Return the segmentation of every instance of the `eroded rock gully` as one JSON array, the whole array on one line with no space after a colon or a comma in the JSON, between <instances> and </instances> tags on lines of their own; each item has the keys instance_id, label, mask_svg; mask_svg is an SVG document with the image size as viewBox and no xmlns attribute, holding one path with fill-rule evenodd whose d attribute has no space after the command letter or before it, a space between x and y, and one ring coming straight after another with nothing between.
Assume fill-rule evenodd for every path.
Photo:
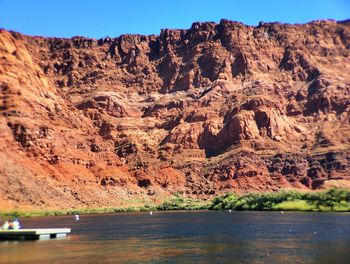
<instances>
[{"instance_id":1,"label":"eroded rock gully","mask_svg":"<svg viewBox=\"0 0 350 264\"><path fill-rule=\"evenodd\" d=\"M194 23L189 30L162 30L159 36L125 35L115 38L91 39L77 36L70 39L34 37L4 30L0 30L0 193L1 197L0 208L62 208L131 205L151 200L158 202L175 193L206 199L224 192L275 191L281 188L315 189L336 186L350 187L350 105L350 21L317 21L301 25L262 23L256 27L222 19L219 23Z\"/></svg>"}]
</instances>

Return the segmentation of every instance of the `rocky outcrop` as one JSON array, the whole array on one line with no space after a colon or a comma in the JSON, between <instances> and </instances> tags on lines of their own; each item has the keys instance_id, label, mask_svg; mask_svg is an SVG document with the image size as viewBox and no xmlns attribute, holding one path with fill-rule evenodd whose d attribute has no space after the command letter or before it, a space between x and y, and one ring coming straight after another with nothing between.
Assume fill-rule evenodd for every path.
<instances>
[{"instance_id":1,"label":"rocky outcrop","mask_svg":"<svg viewBox=\"0 0 350 264\"><path fill-rule=\"evenodd\" d=\"M107 37L97 40L78 36L70 39L33 37L14 32L0 30L0 193L4 201L0 206L15 208L65 208L91 206L111 206L130 205L131 201L151 200L157 202L174 193L206 199L224 192L275 191L282 188L296 188L310 190L335 186L350 186L350 117L350 60L350 27L348 22L316 21L302 25L262 23L255 27L227 20L219 22L194 23L188 30L163 29L159 36L125 35L114 38Z\"/></svg>"}]
</instances>

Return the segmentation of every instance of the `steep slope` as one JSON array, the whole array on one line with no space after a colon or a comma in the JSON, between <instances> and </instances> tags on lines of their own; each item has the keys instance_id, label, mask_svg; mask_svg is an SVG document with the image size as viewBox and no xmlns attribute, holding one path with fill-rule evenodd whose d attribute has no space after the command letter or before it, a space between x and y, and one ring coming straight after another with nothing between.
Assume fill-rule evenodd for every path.
<instances>
[{"instance_id":1,"label":"steep slope","mask_svg":"<svg viewBox=\"0 0 350 264\"><path fill-rule=\"evenodd\" d=\"M125 35L116 38L92 39L77 37L70 39L31 37L4 30L0 30L0 115L0 191L2 208L64 208L88 206L112 206L136 203L148 200L159 201L177 192L187 196L206 198L225 192L272 191L282 188L314 189L335 186L350 187L350 95L350 21L317 21L302 25L266 23L253 27L222 19L219 23L194 23L189 30L162 30L159 36Z\"/></svg>"}]
</instances>

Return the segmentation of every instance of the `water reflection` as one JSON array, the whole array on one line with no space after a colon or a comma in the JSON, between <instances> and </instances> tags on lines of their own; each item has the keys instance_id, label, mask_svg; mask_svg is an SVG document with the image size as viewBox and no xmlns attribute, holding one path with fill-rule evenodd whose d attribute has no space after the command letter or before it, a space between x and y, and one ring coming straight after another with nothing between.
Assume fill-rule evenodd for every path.
<instances>
[{"instance_id":1,"label":"water reflection","mask_svg":"<svg viewBox=\"0 0 350 264\"><path fill-rule=\"evenodd\" d=\"M350 231L350 214L328 213L324 214L316 213L286 213L282 215L271 212L203 212L155 212L152 217L147 213L133 213L81 216L79 223L70 217L52 217L22 220L24 227L72 227L72 234L64 240L5 242L0 243L0 263L120 263L191 263L195 262L208 263L348 263L349 259Z\"/></svg>"}]
</instances>

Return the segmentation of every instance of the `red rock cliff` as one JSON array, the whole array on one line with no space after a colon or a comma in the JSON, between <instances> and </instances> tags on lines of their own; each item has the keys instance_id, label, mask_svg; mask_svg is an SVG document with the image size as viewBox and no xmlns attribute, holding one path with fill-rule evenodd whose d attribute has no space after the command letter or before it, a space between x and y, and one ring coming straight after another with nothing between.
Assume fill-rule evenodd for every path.
<instances>
[{"instance_id":1,"label":"red rock cliff","mask_svg":"<svg viewBox=\"0 0 350 264\"><path fill-rule=\"evenodd\" d=\"M69 39L33 37L0 30L0 182L1 208L64 208L88 206L112 206L130 204L133 198L159 201L174 193L205 198L225 192L274 191L283 188L314 189L335 186L350 187L350 22L317 21L302 25L263 23L256 27L247 26L233 21L223 20L218 23L194 23L189 30L162 30L159 36L125 35L116 38L92 39L77 36Z\"/></svg>"}]
</instances>

